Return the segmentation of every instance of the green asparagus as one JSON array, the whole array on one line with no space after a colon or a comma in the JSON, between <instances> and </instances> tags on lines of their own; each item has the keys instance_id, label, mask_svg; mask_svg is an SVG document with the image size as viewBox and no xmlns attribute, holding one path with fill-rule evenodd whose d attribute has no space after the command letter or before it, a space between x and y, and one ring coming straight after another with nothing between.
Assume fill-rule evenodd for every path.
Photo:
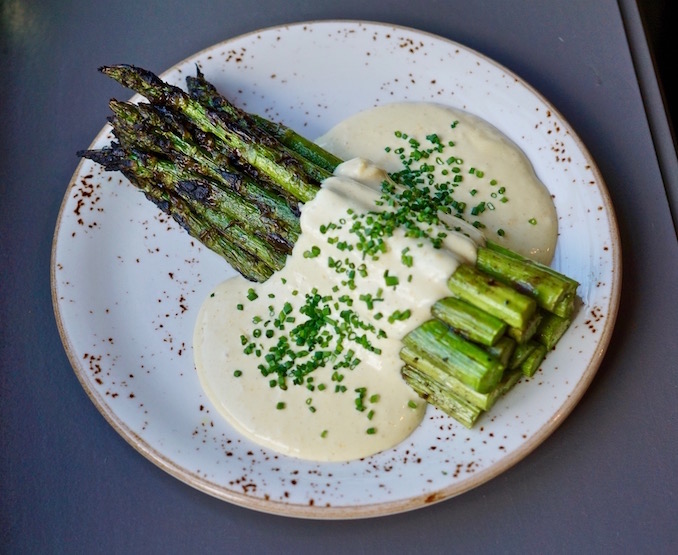
<instances>
[{"instance_id":1,"label":"green asparagus","mask_svg":"<svg viewBox=\"0 0 678 555\"><path fill-rule=\"evenodd\" d=\"M332 174L306 161L301 161L289 151L275 144L266 144L242 126L235 128L236 122L223 118L220 114L210 110L179 88L166 83L150 72L134 66L123 64L114 66L103 66L100 71L127 87L144 96L153 103L169 107L188 118L198 128L219 138L235 157L266 175L301 202L307 202L314 197L321 181Z\"/></svg>"},{"instance_id":2,"label":"green asparagus","mask_svg":"<svg viewBox=\"0 0 678 555\"><path fill-rule=\"evenodd\" d=\"M249 114L236 107L217 91L215 87L206 80L202 72L197 68L196 77L190 76L186 77L187 88L190 95L201 103L218 112L222 112L227 117L233 117L242 125L253 131L262 130L279 140L284 145L297 154L329 172L333 172L342 160L320 147L315 143L300 135L290 128L282 124L271 121L256 114Z\"/></svg>"}]
</instances>

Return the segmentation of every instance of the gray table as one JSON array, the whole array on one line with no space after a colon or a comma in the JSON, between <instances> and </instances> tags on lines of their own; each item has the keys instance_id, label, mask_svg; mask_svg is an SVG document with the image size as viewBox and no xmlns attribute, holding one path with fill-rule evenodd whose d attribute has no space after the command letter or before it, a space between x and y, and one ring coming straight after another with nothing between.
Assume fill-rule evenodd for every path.
<instances>
[{"instance_id":1,"label":"gray table","mask_svg":"<svg viewBox=\"0 0 678 555\"><path fill-rule=\"evenodd\" d=\"M219 2L95 2L80 0L7 0L0 3L0 331L0 551L7 553L153 553L374 552L669 553L678 541L678 463L677 342L678 248L668 198L676 198L678 167L635 3L627 0L576 0L468 2L411 1ZM77 162L75 151L89 144L108 112L106 102L120 90L94 70L104 63L130 62L160 71L198 50L241 33L280 23L329 18L359 19L401 24L448 37L490 56L531 83L565 115L597 160L615 205L621 229L624 267L622 302L612 344L591 387L573 413L543 445L509 471L469 493L425 509L370 521L306 521L262 514L216 500L179 482L139 455L104 420L79 385L61 345L52 309L49 278L50 247L59 206Z\"/></svg>"}]
</instances>

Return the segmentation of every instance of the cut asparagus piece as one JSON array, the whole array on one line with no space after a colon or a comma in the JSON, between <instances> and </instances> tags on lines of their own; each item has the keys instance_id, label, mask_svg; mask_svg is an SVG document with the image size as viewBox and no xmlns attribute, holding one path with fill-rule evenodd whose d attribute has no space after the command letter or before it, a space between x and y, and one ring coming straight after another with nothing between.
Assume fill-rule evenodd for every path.
<instances>
[{"instance_id":1,"label":"cut asparagus piece","mask_svg":"<svg viewBox=\"0 0 678 555\"><path fill-rule=\"evenodd\" d=\"M495 250L482 247L478 249L476 264L477 268L503 282L513 286L525 294L535 299L540 307L551 312L564 297L572 292L573 285L567 280L557 277L551 272L547 272L535 265L526 263L512 256L505 255Z\"/></svg>"},{"instance_id":2,"label":"cut asparagus piece","mask_svg":"<svg viewBox=\"0 0 678 555\"><path fill-rule=\"evenodd\" d=\"M577 306L577 299L576 292L574 292L565 296L553 309L553 313L563 318L570 319L572 318Z\"/></svg>"},{"instance_id":3,"label":"cut asparagus piece","mask_svg":"<svg viewBox=\"0 0 678 555\"><path fill-rule=\"evenodd\" d=\"M542 312L538 309L531 318L526 327L523 329L516 328L512 326L509 326L506 333L518 343L525 343L535 335L542 319Z\"/></svg>"},{"instance_id":4,"label":"cut asparagus piece","mask_svg":"<svg viewBox=\"0 0 678 555\"><path fill-rule=\"evenodd\" d=\"M517 344L509 360L508 367L509 370L513 370L519 368L520 366L534 350L537 344L535 341L528 341L521 344Z\"/></svg>"},{"instance_id":5,"label":"cut asparagus piece","mask_svg":"<svg viewBox=\"0 0 678 555\"><path fill-rule=\"evenodd\" d=\"M545 313L534 337L536 341L545 346L548 351L552 350L569 327L571 323L571 319L561 317L555 314L549 313Z\"/></svg>"},{"instance_id":6,"label":"cut asparagus piece","mask_svg":"<svg viewBox=\"0 0 678 555\"><path fill-rule=\"evenodd\" d=\"M523 264L528 272L534 270L543 275L548 275L562 283L557 287L564 287L565 293L560 300L556 301L551 308L543 306L548 310L562 317L569 318L573 313L576 306L576 292L579 285L577 281L546 265L529 258L489 240L485 244L485 249L499 254L501 256L507 257Z\"/></svg>"},{"instance_id":7,"label":"cut asparagus piece","mask_svg":"<svg viewBox=\"0 0 678 555\"><path fill-rule=\"evenodd\" d=\"M404 346L408 348L421 358L425 358L432 364L439 366L441 370L448 373L475 390L481 393L487 393L495 387L501 378L504 368L500 362L481 347L465 339L439 320L433 319L422 324L407 334L402 341Z\"/></svg>"},{"instance_id":8,"label":"cut asparagus piece","mask_svg":"<svg viewBox=\"0 0 678 555\"><path fill-rule=\"evenodd\" d=\"M482 310L460 299L452 297L447 297L436 302L432 308L432 315L444 322L464 336L473 341L487 346L494 345L506 331L508 327L506 323Z\"/></svg>"},{"instance_id":9,"label":"cut asparagus piece","mask_svg":"<svg viewBox=\"0 0 678 555\"><path fill-rule=\"evenodd\" d=\"M510 391L519 381L523 375L520 370L507 372L498 385L490 393L480 397L488 408L484 409L477 404L452 390L447 386L433 380L424 372L406 363L401 370L401 375L408 385L431 405L435 406L468 428L471 429L482 415L493 407L498 399ZM467 387L466 393L470 392Z\"/></svg>"},{"instance_id":10,"label":"cut asparagus piece","mask_svg":"<svg viewBox=\"0 0 678 555\"><path fill-rule=\"evenodd\" d=\"M505 368L508 368L510 362L517 345L516 341L510 337L506 336L502 336L493 346L486 346L485 348L489 353L500 361Z\"/></svg>"},{"instance_id":11,"label":"cut asparagus piece","mask_svg":"<svg viewBox=\"0 0 678 555\"><path fill-rule=\"evenodd\" d=\"M469 403L483 410L489 410L496 400L496 387L485 393L481 393L463 382L450 373L446 372L444 368L434 363L428 357L422 357L417 349L413 349L405 345L400 352L400 358L410 367L418 372L420 381L430 381L436 383L441 394L444 392L450 392Z\"/></svg>"},{"instance_id":12,"label":"cut asparagus piece","mask_svg":"<svg viewBox=\"0 0 678 555\"><path fill-rule=\"evenodd\" d=\"M520 365L520 369L523 375L527 377L532 377L539 368L545 358L547 351L545 346L535 342L534 348Z\"/></svg>"},{"instance_id":13,"label":"cut asparagus piece","mask_svg":"<svg viewBox=\"0 0 678 555\"><path fill-rule=\"evenodd\" d=\"M520 293L513 288L500 282L468 264L462 264L455 271L448 281L448 287L455 296L500 319L509 325L522 330L526 329L537 309L537 305L535 300Z\"/></svg>"},{"instance_id":14,"label":"cut asparagus piece","mask_svg":"<svg viewBox=\"0 0 678 555\"><path fill-rule=\"evenodd\" d=\"M401 375L414 391L429 403L435 406L468 428L472 428L484 411L431 380L423 376L415 369L406 364L401 370Z\"/></svg>"}]
</instances>

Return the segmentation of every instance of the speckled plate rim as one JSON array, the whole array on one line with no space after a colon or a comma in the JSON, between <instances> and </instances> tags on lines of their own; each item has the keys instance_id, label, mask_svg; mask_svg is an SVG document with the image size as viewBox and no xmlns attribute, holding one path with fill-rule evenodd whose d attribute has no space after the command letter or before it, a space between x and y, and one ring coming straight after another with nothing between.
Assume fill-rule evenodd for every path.
<instances>
[{"instance_id":1,"label":"speckled plate rim","mask_svg":"<svg viewBox=\"0 0 678 555\"><path fill-rule=\"evenodd\" d=\"M58 230L61 226L67 199L82 170L83 161L77 166L59 213L52 247L51 282L53 306L60 335L67 355L84 390L109 424L135 449L154 464L179 480L205 493L236 505L271 514L312 519L346 519L378 517L413 510L454 497L486 483L507 470L526 457L553 433L579 402L592 381L603 359L611 338L618 309L621 290L621 249L616 218L610 197L601 175L588 150L558 111L537 91L512 72L486 56L454 41L410 27L363 20L321 20L302 22L257 30L234 37L207 48L179 62L161 74L164 78L180 67L232 42L259 34L297 26L312 26L316 24L334 24L348 26L364 26L402 31L447 44L475 56L483 63L494 66L520 83L556 115L560 122L568 127L568 131L582 154L587 159L594 176L608 222L611 253L611 283L605 324L600 333L596 352L563 403L545 423L525 440L520 447L499 461L465 479L434 491L400 500L354 506L322 507L272 501L246 495L228 489L178 465L160 450L153 448L111 410L107 402L93 386L84 369L82 360L73 347L68 328L62 318L58 293L56 259ZM92 143L93 145L109 133L105 126Z\"/></svg>"}]
</instances>

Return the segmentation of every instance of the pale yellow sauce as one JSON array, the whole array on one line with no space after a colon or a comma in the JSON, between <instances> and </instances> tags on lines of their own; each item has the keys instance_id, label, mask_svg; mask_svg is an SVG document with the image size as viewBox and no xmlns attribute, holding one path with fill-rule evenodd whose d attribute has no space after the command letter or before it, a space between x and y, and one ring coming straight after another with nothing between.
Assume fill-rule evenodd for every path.
<instances>
[{"instance_id":1,"label":"pale yellow sauce","mask_svg":"<svg viewBox=\"0 0 678 555\"><path fill-rule=\"evenodd\" d=\"M345 120L317 140L318 144L345 160L358 156L368 159L388 172L395 172L402 169L402 165L394 150L407 142L394 136L394 131L401 131L427 145L426 136L435 133L444 145L453 140L454 146L445 148L439 157L444 160L451 156L461 159L461 181L455 192L455 199L468 203L467 221L478 220L486 226L483 231L487 238L541 262L549 264L553 257L557 236L557 217L550 193L536 175L529 160L520 148L488 122L472 114L437 104L412 102L388 104L361 112ZM469 208L482 202L494 205L494 210L488 208L476 217L468 213ZM436 182L443 182L451 178L440 173L447 166L428 159L435 168ZM483 172L483 178L478 178L477 169ZM504 229L504 236L496 234L499 229ZM452 130L451 123L455 121L459 122ZM489 184L493 179L497 185ZM392 147L388 153L385 147Z\"/></svg>"},{"instance_id":2,"label":"pale yellow sauce","mask_svg":"<svg viewBox=\"0 0 678 555\"><path fill-rule=\"evenodd\" d=\"M355 245L357 236L347 231L359 215L380 210L381 184L388 176L380 167L394 172L400 167L384 150L385 145L395 146L393 130L406 131L410 137L436 132L443 141L455 140L455 156L484 170L487 177L505 185L510 201L479 215L488 229L505 228L504 241L510 246L548 261L555 245L555 215L550 198L520 151L492 128L470 116L431 105L403 104L372 110L349 119L318 141L347 161L338 168L335 176L326 180L315 199L303 206L301 220L302 233L284 269L260 285L235 277L218 286L202 305L195 327L194 346L195 363L202 386L221 414L241 433L261 445L290 456L319 461L339 461L360 458L388 449L406 439L422 420L426 406L400 377L399 341L409 331L430 317L430 305L447 294L446 281L462 261L473 263L483 236L477 229L451 216L429 233L446 232L440 248L434 248L427 238L410 238L398 229L387 239L387 249L374 260L357 250L342 249L342 242ZM367 338L366 347L347 337L343 339L343 351L305 377L303 385L294 385L288 377L286 389L268 385L273 376L264 377L258 367L272 347L309 317L300 312L314 291L324 298L317 306L326 307L326 321L342 322L342 311L350 310L367 329L351 328ZM470 183L480 191L469 197L476 205L480 194L489 196L500 184L481 186L483 179L472 175L457 186L460 191ZM355 367L332 369L351 350L360 362ZM327 324L332 340L314 351L335 352L338 334ZM295 318L280 329L274 323L284 309L286 318ZM515 230L524 218L537 220L524 231ZM297 359L297 366L309 360L311 355ZM298 353L303 349L292 342L292 350ZM320 231L332 222L337 228ZM360 397L363 410L357 408L356 399ZM343 272L352 265L356 274ZM450 131L450 121L460 122ZM254 353L244 354L250 344ZM342 266L329 263L330 257ZM515 205L518 213L508 210Z\"/></svg>"}]
</instances>

